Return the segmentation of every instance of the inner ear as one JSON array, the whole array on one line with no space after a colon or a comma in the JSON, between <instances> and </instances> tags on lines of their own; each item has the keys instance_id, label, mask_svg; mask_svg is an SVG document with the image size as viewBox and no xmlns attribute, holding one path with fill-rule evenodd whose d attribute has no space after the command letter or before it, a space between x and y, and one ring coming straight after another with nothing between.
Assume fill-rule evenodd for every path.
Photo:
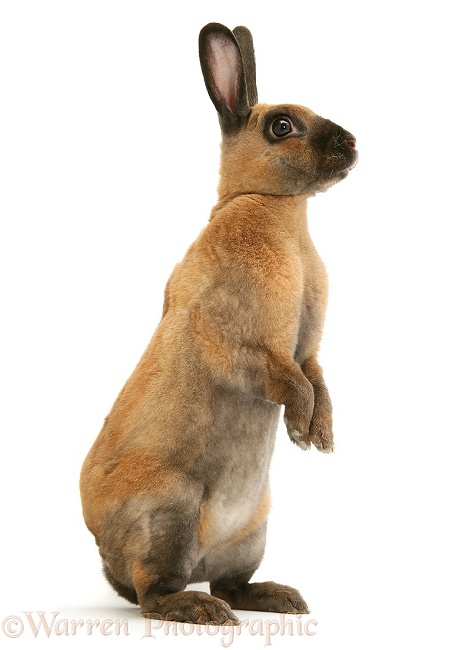
<instances>
[{"instance_id":1,"label":"inner ear","mask_svg":"<svg viewBox=\"0 0 472 650\"><path fill-rule=\"evenodd\" d=\"M243 76L240 53L236 44L223 37L218 34L213 34L209 40L209 65L214 82L216 92L218 93L231 112L235 112L240 94L241 89L240 86Z\"/></svg>"}]
</instances>

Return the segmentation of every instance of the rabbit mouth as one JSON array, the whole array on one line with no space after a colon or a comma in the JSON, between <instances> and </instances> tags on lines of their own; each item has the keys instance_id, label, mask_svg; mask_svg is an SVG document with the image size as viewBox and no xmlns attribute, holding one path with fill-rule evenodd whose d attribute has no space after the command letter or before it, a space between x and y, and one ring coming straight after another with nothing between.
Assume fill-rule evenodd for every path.
<instances>
[{"instance_id":1,"label":"rabbit mouth","mask_svg":"<svg viewBox=\"0 0 472 650\"><path fill-rule=\"evenodd\" d=\"M346 169L347 173L351 171L351 170L355 168L358 162L358 153L356 149L354 147L353 152L355 155L353 159L350 163L348 167Z\"/></svg>"},{"instance_id":2,"label":"rabbit mouth","mask_svg":"<svg viewBox=\"0 0 472 650\"><path fill-rule=\"evenodd\" d=\"M324 178L320 178L318 182L314 182L311 187L318 192L324 192L332 186L338 183L346 178L351 170L356 166L358 159L357 151L355 151L355 155L349 162L344 156L339 156L338 158L343 160L343 164L339 165L340 161L335 165L330 164L327 168L331 167L328 174Z\"/></svg>"},{"instance_id":3,"label":"rabbit mouth","mask_svg":"<svg viewBox=\"0 0 472 650\"><path fill-rule=\"evenodd\" d=\"M349 156L343 153L335 153L330 155L326 158L327 168L331 168L329 175L329 180L333 179L340 180L344 179L357 164L358 160L358 154L357 150L352 148Z\"/></svg>"},{"instance_id":4,"label":"rabbit mouth","mask_svg":"<svg viewBox=\"0 0 472 650\"><path fill-rule=\"evenodd\" d=\"M345 166L336 169L332 169L329 175L329 180L341 180L347 177L349 173L357 164L358 160L358 156L356 155L353 161L349 162L345 161Z\"/></svg>"},{"instance_id":5,"label":"rabbit mouth","mask_svg":"<svg viewBox=\"0 0 472 650\"><path fill-rule=\"evenodd\" d=\"M355 168L358 162L358 155L357 151L355 151L356 155L353 161L348 169L348 171L350 171Z\"/></svg>"}]
</instances>

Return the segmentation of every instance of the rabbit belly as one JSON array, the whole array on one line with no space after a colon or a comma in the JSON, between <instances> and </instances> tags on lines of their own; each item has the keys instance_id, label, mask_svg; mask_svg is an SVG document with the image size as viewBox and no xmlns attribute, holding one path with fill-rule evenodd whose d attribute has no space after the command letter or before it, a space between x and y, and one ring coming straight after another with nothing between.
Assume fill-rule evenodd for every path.
<instances>
[{"instance_id":1,"label":"rabbit belly","mask_svg":"<svg viewBox=\"0 0 472 650\"><path fill-rule=\"evenodd\" d=\"M268 474L280 412L280 407L266 400L250 398L243 394L219 388L215 395L213 412L214 419L210 438L213 442L208 447L203 460L205 467L201 472L202 483L206 486L202 503L199 535L202 546L207 548L220 543L225 543L247 526L257 512L267 492Z\"/></svg>"},{"instance_id":2,"label":"rabbit belly","mask_svg":"<svg viewBox=\"0 0 472 650\"><path fill-rule=\"evenodd\" d=\"M235 571L258 565L264 551L266 522L270 506L268 476L280 411L279 406L265 400L255 400L243 394L219 388L214 395L214 419L211 438L215 443L209 447L205 456L205 469L202 476L205 487L199 509L198 538L199 560L192 573L190 582L212 580L228 573L233 566Z\"/></svg>"}]
</instances>

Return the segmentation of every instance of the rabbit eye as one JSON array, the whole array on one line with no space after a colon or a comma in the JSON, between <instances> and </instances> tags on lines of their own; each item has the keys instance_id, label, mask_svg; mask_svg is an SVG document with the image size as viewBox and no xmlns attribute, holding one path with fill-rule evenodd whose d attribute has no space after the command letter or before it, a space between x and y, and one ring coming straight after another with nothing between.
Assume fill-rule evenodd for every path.
<instances>
[{"instance_id":1,"label":"rabbit eye","mask_svg":"<svg viewBox=\"0 0 472 650\"><path fill-rule=\"evenodd\" d=\"M278 118L274 120L271 127L272 133L277 137L282 137L292 132L293 129L291 121L287 118L283 117L282 118Z\"/></svg>"}]
</instances>

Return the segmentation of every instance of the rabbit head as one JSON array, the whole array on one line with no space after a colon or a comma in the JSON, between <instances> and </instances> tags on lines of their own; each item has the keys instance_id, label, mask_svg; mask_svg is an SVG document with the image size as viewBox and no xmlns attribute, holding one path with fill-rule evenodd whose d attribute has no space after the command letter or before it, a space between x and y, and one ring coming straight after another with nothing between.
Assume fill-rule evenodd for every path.
<instances>
[{"instance_id":1,"label":"rabbit head","mask_svg":"<svg viewBox=\"0 0 472 650\"><path fill-rule=\"evenodd\" d=\"M339 126L304 107L292 104L274 105L258 104L254 53L251 33L244 27L237 27L233 32L221 24L211 22L201 30L199 42L200 60L206 87L218 113L223 138L222 143L219 192L220 198L252 193L278 195L312 195L324 191L347 176L357 161L356 141L353 135Z\"/></svg>"}]
</instances>

